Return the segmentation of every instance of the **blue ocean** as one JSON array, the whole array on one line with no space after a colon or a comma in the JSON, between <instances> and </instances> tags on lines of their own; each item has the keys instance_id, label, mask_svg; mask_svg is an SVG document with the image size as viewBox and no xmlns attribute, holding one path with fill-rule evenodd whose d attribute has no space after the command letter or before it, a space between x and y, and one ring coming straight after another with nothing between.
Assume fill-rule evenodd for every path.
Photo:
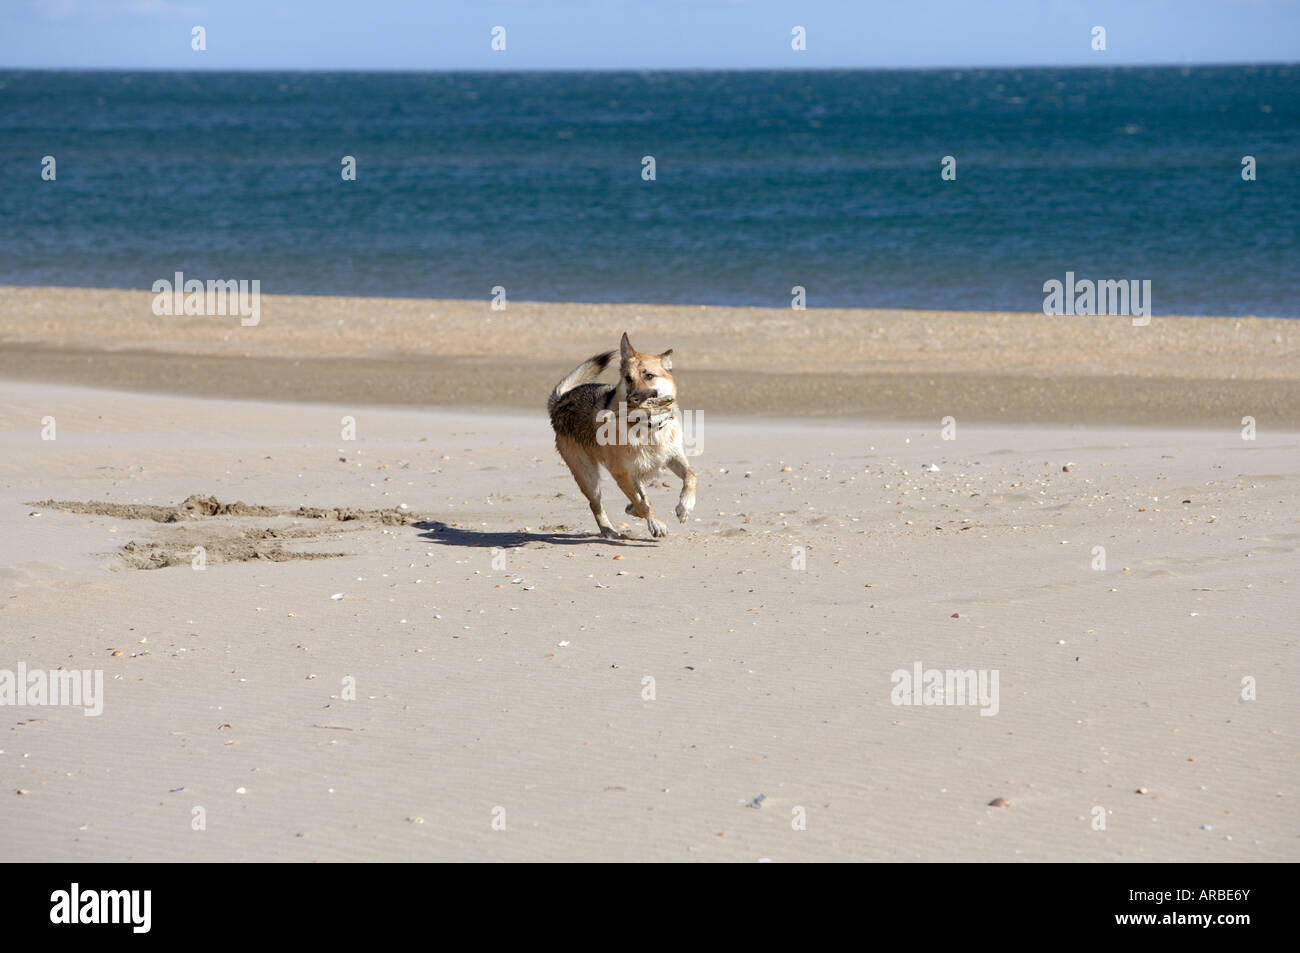
<instances>
[{"instance_id":1,"label":"blue ocean","mask_svg":"<svg viewBox=\"0 0 1300 953\"><path fill-rule=\"evenodd\" d=\"M1150 280L1154 314L1296 316L1300 259L1300 65L1233 67L802 72L398 73L0 72L0 284L149 288L161 277L259 279L265 293L483 298L504 286L510 299L789 306L793 286L805 287L808 307L841 306L1039 311L1045 281L1064 277ZM343 179L344 156L355 158L355 180ZM45 156L54 156L53 181L42 177Z\"/></svg>"}]
</instances>

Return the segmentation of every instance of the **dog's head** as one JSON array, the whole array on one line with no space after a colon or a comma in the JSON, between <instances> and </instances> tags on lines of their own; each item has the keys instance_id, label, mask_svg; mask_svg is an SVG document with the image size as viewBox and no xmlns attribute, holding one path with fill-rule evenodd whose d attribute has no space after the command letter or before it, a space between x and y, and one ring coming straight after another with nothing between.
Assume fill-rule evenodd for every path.
<instances>
[{"instance_id":1,"label":"dog's head","mask_svg":"<svg viewBox=\"0 0 1300 953\"><path fill-rule=\"evenodd\" d=\"M672 348L657 355L635 351L625 331L620 342L620 368L619 399L630 408L645 408L649 410L672 407L676 399L675 383L671 373L672 365Z\"/></svg>"}]
</instances>

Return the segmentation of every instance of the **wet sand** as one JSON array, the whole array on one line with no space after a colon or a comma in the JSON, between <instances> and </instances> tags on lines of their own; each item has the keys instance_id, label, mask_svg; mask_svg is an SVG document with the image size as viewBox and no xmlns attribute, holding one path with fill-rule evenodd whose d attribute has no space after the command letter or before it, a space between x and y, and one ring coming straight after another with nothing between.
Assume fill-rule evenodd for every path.
<instances>
[{"instance_id":1,"label":"wet sand","mask_svg":"<svg viewBox=\"0 0 1300 953\"><path fill-rule=\"evenodd\" d=\"M1085 423L1239 428L1246 415L1262 426L1300 428L1300 322L1279 319L1155 317L1147 327L1134 327L1128 318L989 313L810 310L623 305L510 303L505 311L492 311L486 302L262 296L260 324L242 328L237 317L155 317L146 292L81 289L2 288L0 297L0 378L216 397L376 405L541 408L553 383L587 355L614 347L623 328L645 350L673 347L683 405L717 413L935 421L947 415L972 422Z\"/></svg>"}]
</instances>

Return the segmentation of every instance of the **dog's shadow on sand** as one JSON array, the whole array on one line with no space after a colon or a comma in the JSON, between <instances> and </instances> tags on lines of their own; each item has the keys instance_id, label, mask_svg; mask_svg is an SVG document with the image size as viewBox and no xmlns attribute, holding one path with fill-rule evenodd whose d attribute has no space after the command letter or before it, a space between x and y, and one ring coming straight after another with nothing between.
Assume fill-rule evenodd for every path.
<instances>
[{"instance_id":1,"label":"dog's shadow on sand","mask_svg":"<svg viewBox=\"0 0 1300 953\"><path fill-rule=\"evenodd\" d=\"M603 544L618 547L655 547L655 543L650 540L632 538L624 539L611 539L592 534L514 531L486 532L453 527L439 521L423 521L412 525L421 530L420 537L443 545L475 547L509 548L522 546L532 542L561 545Z\"/></svg>"}]
</instances>

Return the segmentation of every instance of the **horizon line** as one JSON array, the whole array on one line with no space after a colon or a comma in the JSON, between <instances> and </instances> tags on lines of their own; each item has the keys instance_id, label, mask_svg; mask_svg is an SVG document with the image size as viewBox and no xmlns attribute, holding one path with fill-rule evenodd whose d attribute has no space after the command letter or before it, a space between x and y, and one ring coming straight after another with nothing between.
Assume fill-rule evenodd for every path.
<instances>
[{"instance_id":1,"label":"horizon line","mask_svg":"<svg viewBox=\"0 0 1300 953\"><path fill-rule=\"evenodd\" d=\"M352 67L232 67L20 66L0 65L1 72L102 73L231 73L409 74L419 75L460 73L493 74L548 73L554 74L629 73L747 73L770 72L797 73L858 72L940 72L945 71L1077 69L1090 70L1151 69L1185 69L1242 66L1264 67L1275 66L1287 67L1300 66L1300 60L1225 60L1221 61L1185 61L1101 64L997 64L878 66L833 66L797 67L757 66L721 67L672 66L656 67L534 67L507 69L480 67L416 68Z\"/></svg>"}]
</instances>

